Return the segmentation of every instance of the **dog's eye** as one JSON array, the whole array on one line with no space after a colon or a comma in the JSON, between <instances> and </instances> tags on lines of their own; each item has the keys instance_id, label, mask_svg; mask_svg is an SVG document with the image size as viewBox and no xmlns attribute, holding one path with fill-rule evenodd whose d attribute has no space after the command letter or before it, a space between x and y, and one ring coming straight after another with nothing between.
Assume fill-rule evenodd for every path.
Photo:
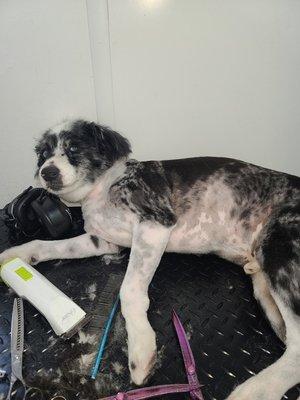
<instances>
[{"instance_id":1,"label":"dog's eye","mask_svg":"<svg viewBox=\"0 0 300 400\"><path fill-rule=\"evenodd\" d=\"M74 153L79 149L75 146L71 146L70 145L69 150L71 153Z\"/></svg>"},{"instance_id":2,"label":"dog's eye","mask_svg":"<svg viewBox=\"0 0 300 400\"><path fill-rule=\"evenodd\" d=\"M47 158L49 154L49 151L48 150L44 150L42 153L42 157L45 158Z\"/></svg>"}]
</instances>

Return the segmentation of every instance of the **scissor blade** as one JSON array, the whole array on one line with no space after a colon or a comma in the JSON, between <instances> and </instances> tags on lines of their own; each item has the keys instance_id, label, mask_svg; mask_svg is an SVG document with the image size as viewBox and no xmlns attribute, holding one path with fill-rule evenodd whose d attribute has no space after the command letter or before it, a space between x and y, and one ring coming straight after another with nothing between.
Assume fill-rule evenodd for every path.
<instances>
[{"instance_id":1,"label":"scissor blade","mask_svg":"<svg viewBox=\"0 0 300 400\"><path fill-rule=\"evenodd\" d=\"M22 360L24 345L24 321L23 300L20 298L15 298L13 306L12 320L11 325L11 354L12 368L12 372L18 379L22 380Z\"/></svg>"},{"instance_id":2,"label":"scissor blade","mask_svg":"<svg viewBox=\"0 0 300 400\"><path fill-rule=\"evenodd\" d=\"M173 309L173 321L177 334L183 357L186 370L191 366L195 367L195 362L193 354L186 335L185 331L179 318L176 312Z\"/></svg>"}]
</instances>

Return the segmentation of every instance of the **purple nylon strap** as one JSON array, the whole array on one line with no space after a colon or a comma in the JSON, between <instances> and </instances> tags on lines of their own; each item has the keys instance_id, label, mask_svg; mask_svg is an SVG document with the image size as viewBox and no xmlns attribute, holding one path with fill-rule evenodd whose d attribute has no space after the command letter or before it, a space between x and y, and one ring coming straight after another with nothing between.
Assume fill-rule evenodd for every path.
<instances>
[{"instance_id":1,"label":"purple nylon strap","mask_svg":"<svg viewBox=\"0 0 300 400\"><path fill-rule=\"evenodd\" d=\"M174 393L184 393L189 392L192 399L204 400L201 390L201 385L199 382L196 371L194 358L183 327L179 318L175 311L173 311L172 319L178 338L184 362L186 372L188 380L188 384L175 384L147 387L133 390L126 392L119 393L116 395L99 399L102 400L141 400Z\"/></svg>"}]
</instances>

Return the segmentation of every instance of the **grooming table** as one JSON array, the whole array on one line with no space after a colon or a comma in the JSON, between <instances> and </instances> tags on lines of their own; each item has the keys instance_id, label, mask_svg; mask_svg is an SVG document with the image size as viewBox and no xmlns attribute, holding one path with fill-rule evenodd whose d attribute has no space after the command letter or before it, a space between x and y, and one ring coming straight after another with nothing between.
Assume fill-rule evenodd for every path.
<instances>
[{"instance_id":1,"label":"grooming table","mask_svg":"<svg viewBox=\"0 0 300 400\"><path fill-rule=\"evenodd\" d=\"M285 349L273 332L253 297L250 281L241 268L211 255L202 256L165 254L155 275L149 291L150 302L149 318L157 334L158 362L148 384L186 383L185 372L178 342L171 320L172 307L176 310L187 332L195 358L200 382L206 385L202 388L205 400L223 400L232 391L233 387L255 374L278 359ZM94 317L89 325L68 341L56 337L45 319L29 303L25 302L25 336L24 375L28 385L45 389L45 400L56 394L62 394L68 399L92 400L132 388L127 367L127 353L125 324L120 312L116 316L100 371L95 382L89 378L90 369L97 349L101 332L126 270L128 250L121 259L111 260L99 257L81 260L55 261L39 264L38 270ZM1 284L0 295L0 369L10 373L10 322L13 299L12 291ZM3 212L0 212L0 252L12 245L8 230L3 221ZM300 394L300 387L291 389L284 399L296 400ZM4 399L7 389L7 379L0 379L0 399ZM189 399L188 395L165 395L164 399Z\"/></svg>"}]
</instances>

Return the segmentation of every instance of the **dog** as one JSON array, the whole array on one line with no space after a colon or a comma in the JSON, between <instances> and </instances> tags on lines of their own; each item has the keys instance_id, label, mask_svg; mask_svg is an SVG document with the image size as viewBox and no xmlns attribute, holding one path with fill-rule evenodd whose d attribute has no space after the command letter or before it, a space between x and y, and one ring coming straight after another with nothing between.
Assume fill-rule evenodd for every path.
<instances>
[{"instance_id":1,"label":"dog","mask_svg":"<svg viewBox=\"0 0 300 400\"><path fill-rule=\"evenodd\" d=\"M280 400L286 391L300 382L300 178L233 159L210 157L140 162L129 158L131 148L127 139L109 128L84 120L75 120L63 123L45 132L35 148L38 157L36 176L43 187L68 203L81 203L86 233L71 239L48 241L36 240L4 251L0 256L0 262L17 256L32 264L52 259L78 258L117 253L124 247L131 247L128 266L120 292L122 314L125 318L128 337L128 363L133 383L140 385L144 383L155 361L156 349L155 334L147 318L147 312L149 305L148 288L164 252L195 253L214 253L243 267L246 273L251 274L255 297L261 305L275 332L286 345L286 351L279 360L239 386L230 395L227 400Z\"/></svg>"}]
</instances>

